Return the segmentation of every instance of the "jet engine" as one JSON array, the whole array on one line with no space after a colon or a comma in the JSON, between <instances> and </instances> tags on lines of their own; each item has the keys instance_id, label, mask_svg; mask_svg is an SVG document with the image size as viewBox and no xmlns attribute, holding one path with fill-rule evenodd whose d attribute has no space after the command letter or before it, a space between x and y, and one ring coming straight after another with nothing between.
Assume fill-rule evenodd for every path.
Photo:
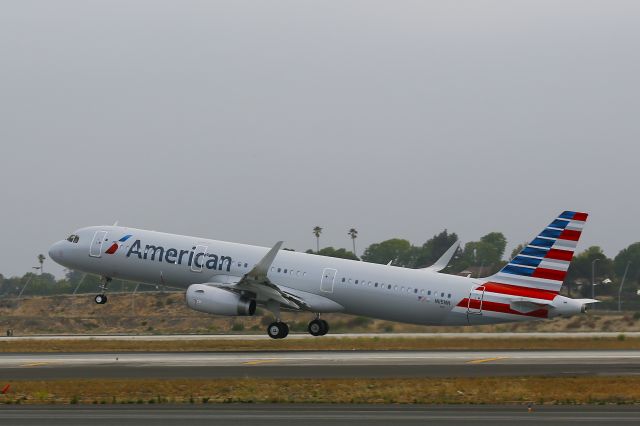
<instances>
[{"instance_id":1,"label":"jet engine","mask_svg":"<svg viewBox=\"0 0 640 426\"><path fill-rule=\"evenodd\" d=\"M194 310L211 314L230 316L250 316L254 315L256 308L256 304L255 300L249 299L235 293L219 288L202 284L193 284L188 287L186 294L186 301L188 306Z\"/></svg>"}]
</instances>

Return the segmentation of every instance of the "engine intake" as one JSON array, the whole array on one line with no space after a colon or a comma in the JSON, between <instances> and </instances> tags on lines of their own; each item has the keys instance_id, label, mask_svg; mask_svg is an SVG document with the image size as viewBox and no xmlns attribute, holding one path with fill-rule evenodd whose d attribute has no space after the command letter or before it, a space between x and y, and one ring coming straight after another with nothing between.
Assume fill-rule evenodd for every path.
<instances>
[{"instance_id":1,"label":"engine intake","mask_svg":"<svg viewBox=\"0 0 640 426\"><path fill-rule=\"evenodd\" d=\"M186 294L186 301L188 306L194 310L211 314L230 316L252 316L255 314L256 306L255 300L249 299L232 292L222 289L202 284L194 284L188 287Z\"/></svg>"}]
</instances>

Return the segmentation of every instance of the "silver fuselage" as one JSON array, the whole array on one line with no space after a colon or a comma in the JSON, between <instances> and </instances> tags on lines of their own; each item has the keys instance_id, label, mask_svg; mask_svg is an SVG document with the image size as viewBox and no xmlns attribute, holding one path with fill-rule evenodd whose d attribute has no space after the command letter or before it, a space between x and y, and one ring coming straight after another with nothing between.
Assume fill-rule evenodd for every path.
<instances>
[{"instance_id":1,"label":"silver fuselage","mask_svg":"<svg viewBox=\"0 0 640 426\"><path fill-rule=\"evenodd\" d=\"M411 269L281 250L277 255L268 273L269 280L284 290L301 296L312 295L318 300L328 302L316 311L339 312L401 322L428 325L455 325L482 324L537 319L525 316L491 313L468 309L464 304L473 290L482 284L483 280L445 274L429 271ZM257 263L268 252L268 248L117 226L84 227L74 233L79 237L77 242L62 240L52 246L49 253L52 259L68 268L113 278L184 288L196 283L226 283L233 285ZM258 304L265 304L265 300L258 300Z\"/></svg>"}]
</instances>

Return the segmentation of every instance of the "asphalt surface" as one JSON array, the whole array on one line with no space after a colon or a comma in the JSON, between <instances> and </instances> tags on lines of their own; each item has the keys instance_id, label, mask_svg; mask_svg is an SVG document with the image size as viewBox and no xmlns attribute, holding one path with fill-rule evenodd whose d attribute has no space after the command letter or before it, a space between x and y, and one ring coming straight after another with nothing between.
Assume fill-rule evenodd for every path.
<instances>
[{"instance_id":1,"label":"asphalt surface","mask_svg":"<svg viewBox=\"0 0 640 426\"><path fill-rule=\"evenodd\" d=\"M120 425L254 425L266 426L287 424L322 425L382 425L395 424L410 425L443 424L451 425L472 424L510 425L517 424L535 425L540 424L566 425L581 424L603 425L612 424L640 424L640 408L632 406L534 406L531 412L524 406L427 406L369 405L276 405L249 404L243 405L177 406L76 406L54 407L4 406L0 411L0 424L15 425Z\"/></svg>"},{"instance_id":2,"label":"asphalt surface","mask_svg":"<svg viewBox=\"0 0 640 426\"><path fill-rule=\"evenodd\" d=\"M547 376L611 375L640 375L640 350L572 351L514 351L342 351L174 353L88 353L66 354L53 353L21 354L0 354L0 380L45 380L71 378L322 378L445 377L518 376L526 375Z\"/></svg>"},{"instance_id":3,"label":"asphalt surface","mask_svg":"<svg viewBox=\"0 0 640 426\"><path fill-rule=\"evenodd\" d=\"M491 333L461 332L459 333L356 333L328 334L326 338L423 338L480 339L495 338L499 339L526 338L547 338L551 339L566 338L614 338L622 334L628 337L640 337L640 332L523 332L519 333L509 332ZM78 340L161 341L202 340L234 340L271 341L265 333L249 335L245 334L213 334L151 335L121 335L113 334L97 335L75 334L53 335L39 335L17 336L12 337L0 336L0 341L41 340ZM290 333L286 339L320 339L305 333Z\"/></svg>"}]
</instances>

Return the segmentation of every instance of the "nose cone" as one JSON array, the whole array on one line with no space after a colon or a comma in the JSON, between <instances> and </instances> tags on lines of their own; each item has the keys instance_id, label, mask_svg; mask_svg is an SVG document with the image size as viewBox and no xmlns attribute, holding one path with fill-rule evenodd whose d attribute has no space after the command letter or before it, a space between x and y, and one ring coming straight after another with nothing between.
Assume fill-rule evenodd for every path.
<instances>
[{"instance_id":1,"label":"nose cone","mask_svg":"<svg viewBox=\"0 0 640 426\"><path fill-rule=\"evenodd\" d=\"M49 254L49 258L53 260L57 263L61 264L63 263L64 255L64 241L58 241L50 247L48 254Z\"/></svg>"}]
</instances>

